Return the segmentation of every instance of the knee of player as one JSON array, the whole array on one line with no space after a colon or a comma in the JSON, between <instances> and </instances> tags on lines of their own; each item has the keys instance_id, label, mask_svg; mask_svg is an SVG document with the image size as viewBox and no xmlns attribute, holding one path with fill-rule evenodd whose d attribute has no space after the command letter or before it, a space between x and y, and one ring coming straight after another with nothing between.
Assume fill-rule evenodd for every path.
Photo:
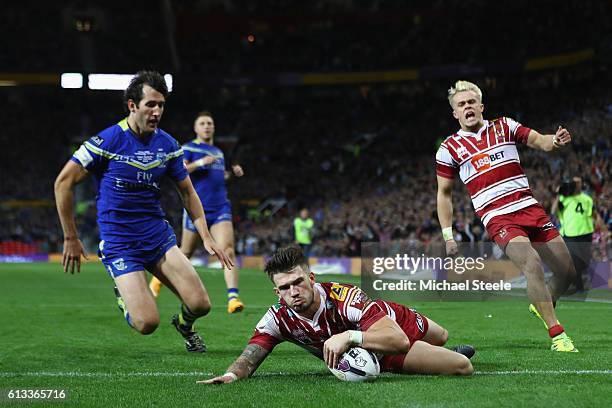
<instances>
[{"instance_id":1,"label":"knee of player","mask_svg":"<svg viewBox=\"0 0 612 408\"><path fill-rule=\"evenodd\" d=\"M183 243L179 248L182 253L188 258L190 258L193 254L194 250L192 247L188 247L187 245Z\"/></svg>"},{"instance_id":2,"label":"knee of player","mask_svg":"<svg viewBox=\"0 0 612 408\"><path fill-rule=\"evenodd\" d=\"M231 258L235 258L235 252L234 245L231 243L230 243L226 245L224 249L225 253Z\"/></svg>"},{"instance_id":3,"label":"knee of player","mask_svg":"<svg viewBox=\"0 0 612 408\"><path fill-rule=\"evenodd\" d=\"M576 267L574 263L570 258L570 262L567 263L567 274L572 278L576 277L577 273Z\"/></svg>"},{"instance_id":4,"label":"knee of player","mask_svg":"<svg viewBox=\"0 0 612 408\"><path fill-rule=\"evenodd\" d=\"M135 320L133 323L135 329L143 335L147 335L152 333L156 330L159 325L160 321L158 316L153 318L153 317L144 318L139 320Z\"/></svg>"},{"instance_id":5,"label":"knee of player","mask_svg":"<svg viewBox=\"0 0 612 408\"><path fill-rule=\"evenodd\" d=\"M455 370L455 374L460 375L472 375L474 371L473 367L470 360L465 356L461 355L460 354Z\"/></svg>"},{"instance_id":6,"label":"knee of player","mask_svg":"<svg viewBox=\"0 0 612 408\"><path fill-rule=\"evenodd\" d=\"M445 329L443 329L441 334L439 338L439 344L437 345L441 346L445 345L447 343L449 336L449 334L447 330Z\"/></svg>"},{"instance_id":7,"label":"knee of player","mask_svg":"<svg viewBox=\"0 0 612 408\"><path fill-rule=\"evenodd\" d=\"M542 262L540 257L534 250L533 253L529 254L525 260L524 265L524 273L528 274L529 273L533 273L542 270Z\"/></svg>"},{"instance_id":8,"label":"knee of player","mask_svg":"<svg viewBox=\"0 0 612 408\"><path fill-rule=\"evenodd\" d=\"M206 315L211 311L212 307L212 305L209 298L204 298L199 300L194 304L189 306L190 311L199 317Z\"/></svg>"}]
</instances>

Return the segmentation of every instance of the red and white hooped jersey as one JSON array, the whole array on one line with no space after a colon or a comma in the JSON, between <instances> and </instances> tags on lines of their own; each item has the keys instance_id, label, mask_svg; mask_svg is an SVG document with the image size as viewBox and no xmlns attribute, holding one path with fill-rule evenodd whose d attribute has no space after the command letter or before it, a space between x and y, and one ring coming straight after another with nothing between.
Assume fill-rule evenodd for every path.
<instances>
[{"instance_id":1,"label":"red and white hooped jersey","mask_svg":"<svg viewBox=\"0 0 612 408\"><path fill-rule=\"evenodd\" d=\"M270 307L266 313L256 325L255 332L248 344L256 344L268 350L272 350L276 345L284 341L288 341L300 346L319 358L323 357L322 351L324 342L332 336L347 330L360 330L365 331L373 324L384 316L389 316L392 320L396 320L396 309L400 316L404 316L403 310L404 306L379 300L373 301L358 287L354 285L330 282L314 283L314 296L319 296L321 301L319 308L311 320L297 314L282 301Z\"/></svg>"},{"instance_id":2,"label":"red and white hooped jersey","mask_svg":"<svg viewBox=\"0 0 612 408\"><path fill-rule=\"evenodd\" d=\"M461 130L445 139L436 153L436 172L438 176L453 179L458 172L471 197L475 211L485 226L495 216L514 212L537 203L530 189L527 178L521 166L516 143L526 144L531 129L524 126L510 118L503 117L490 121L484 120L484 126L475 133Z\"/></svg>"}]
</instances>

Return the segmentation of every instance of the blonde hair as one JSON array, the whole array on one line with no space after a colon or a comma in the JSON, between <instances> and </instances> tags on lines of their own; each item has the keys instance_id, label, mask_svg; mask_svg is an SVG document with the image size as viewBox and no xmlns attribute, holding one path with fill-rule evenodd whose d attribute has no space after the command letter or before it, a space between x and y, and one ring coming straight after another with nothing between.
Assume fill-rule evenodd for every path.
<instances>
[{"instance_id":1,"label":"blonde hair","mask_svg":"<svg viewBox=\"0 0 612 408\"><path fill-rule=\"evenodd\" d=\"M480 88L475 84L471 82L459 80L448 90L448 100L452 108L452 99L455 94L462 91L471 91L475 92L478 96L482 103L482 92Z\"/></svg>"}]
</instances>

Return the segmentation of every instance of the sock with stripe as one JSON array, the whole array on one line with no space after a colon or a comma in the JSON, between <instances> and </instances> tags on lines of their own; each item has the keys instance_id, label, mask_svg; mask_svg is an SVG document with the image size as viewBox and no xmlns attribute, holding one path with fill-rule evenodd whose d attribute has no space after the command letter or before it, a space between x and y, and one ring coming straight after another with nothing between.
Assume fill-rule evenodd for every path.
<instances>
[{"instance_id":1,"label":"sock with stripe","mask_svg":"<svg viewBox=\"0 0 612 408\"><path fill-rule=\"evenodd\" d=\"M179 323L182 328L189 330L191 330L195 321L199 316L196 315L192 312L189 309L186 305L182 304L181 306L181 310L178 316L179 318Z\"/></svg>"},{"instance_id":2,"label":"sock with stripe","mask_svg":"<svg viewBox=\"0 0 612 408\"><path fill-rule=\"evenodd\" d=\"M235 298L238 298L239 294L239 292L238 288L228 288L227 290L228 302Z\"/></svg>"}]
</instances>

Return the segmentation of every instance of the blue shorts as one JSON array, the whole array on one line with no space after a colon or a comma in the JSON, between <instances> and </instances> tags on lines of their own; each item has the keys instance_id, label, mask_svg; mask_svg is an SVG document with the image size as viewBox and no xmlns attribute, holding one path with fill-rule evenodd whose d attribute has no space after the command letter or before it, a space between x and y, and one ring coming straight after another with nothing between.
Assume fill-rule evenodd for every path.
<instances>
[{"instance_id":1,"label":"blue shorts","mask_svg":"<svg viewBox=\"0 0 612 408\"><path fill-rule=\"evenodd\" d=\"M168 250L177 244L176 236L169 224L165 222L167 226L160 235L136 242L125 242L119 243L102 240L99 245L98 255L111 277L114 278L131 272L149 270L165 255Z\"/></svg>"},{"instance_id":2,"label":"blue shorts","mask_svg":"<svg viewBox=\"0 0 612 408\"><path fill-rule=\"evenodd\" d=\"M212 227L215 224L224 221L232 221L232 217L231 206L229 202L227 202L218 206L205 209L205 215L206 221L208 228ZM187 229L193 232L197 232L195 227L186 210L183 210L183 228Z\"/></svg>"}]
</instances>

